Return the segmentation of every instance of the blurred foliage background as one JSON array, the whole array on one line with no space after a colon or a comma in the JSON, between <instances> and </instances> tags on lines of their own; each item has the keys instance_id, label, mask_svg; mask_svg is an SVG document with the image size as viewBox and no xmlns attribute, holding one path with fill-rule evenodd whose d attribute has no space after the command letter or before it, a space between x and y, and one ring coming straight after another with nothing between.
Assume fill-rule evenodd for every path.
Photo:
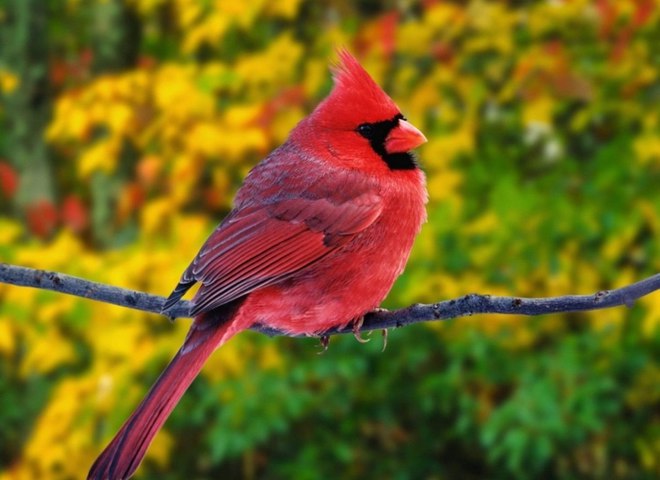
<instances>
[{"instance_id":1,"label":"blurred foliage background","mask_svg":"<svg viewBox=\"0 0 660 480\"><path fill-rule=\"evenodd\" d=\"M76 0L1 0L0 9L0 260L63 272L111 284L167 295L206 237L229 208L239 182L331 88L327 66L339 45L351 49L430 141L419 151L430 189L429 217L406 270L385 304L390 308L435 301L473 292L533 296L587 293L624 285L660 271L660 6L656 0L558 0L531 2L370 1ZM393 331L384 354L380 337L363 346L350 337L335 338L322 356L316 340L270 338L247 332L216 353L154 442L138 475L141 479L284 479L657 478L660 473L660 295L652 295L627 308L539 318L480 316ZM80 479L179 346L189 324L49 292L0 285L0 479Z\"/></svg>"}]
</instances>

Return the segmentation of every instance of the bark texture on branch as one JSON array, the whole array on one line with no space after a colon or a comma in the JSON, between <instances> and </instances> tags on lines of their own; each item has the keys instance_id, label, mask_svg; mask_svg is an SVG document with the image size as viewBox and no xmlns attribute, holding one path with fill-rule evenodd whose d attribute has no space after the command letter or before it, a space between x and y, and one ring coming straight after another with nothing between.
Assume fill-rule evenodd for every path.
<instances>
[{"instance_id":1,"label":"bark texture on branch","mask_svg":"<svg viewBox=\"0 0 660 480\"><path fill-rule=\"evenodd\" d=\"M476 314L494 313L499 314L535 315L592 310L622 306L631 307L636 300L660 289L660 272L641 281L617 289L600 291L589 295L571 295L542 298L528 298L479 294L470 294L454 299L431 304L417 304L397 310L371 312L366 316L360 331L366 331L399 327L420 322L451 319ZM165 301L164 297L90 281L61 273L11 265L0 262L0 283L50 290L153 313L159 313ZM181 301L167 313L174 317L189 317L190 301ZM258 326L252 329L270 335L285 335L281 332ZM346 329L327 331L327 335L343 333L353 333L353 328L349 325Z\"/></svg>"}]
</instances>

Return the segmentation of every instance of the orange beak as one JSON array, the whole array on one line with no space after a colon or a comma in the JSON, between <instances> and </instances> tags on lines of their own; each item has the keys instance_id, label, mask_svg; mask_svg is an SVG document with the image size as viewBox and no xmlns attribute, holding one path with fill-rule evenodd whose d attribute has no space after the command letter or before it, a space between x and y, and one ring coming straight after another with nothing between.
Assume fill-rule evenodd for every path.
<instances>
[{"instance_id":1,"label":"orange beak","mask_svg":"<svg viewBox=\"0 0 660 480\"><path fill-rule=\"evenodd\" d=\"M428 141L424 134L410 123L400 118L398 125L390 132L385 141L385 149L389 154L398 153L402 153L410 151Z\"/></svg>"}]
</instances>

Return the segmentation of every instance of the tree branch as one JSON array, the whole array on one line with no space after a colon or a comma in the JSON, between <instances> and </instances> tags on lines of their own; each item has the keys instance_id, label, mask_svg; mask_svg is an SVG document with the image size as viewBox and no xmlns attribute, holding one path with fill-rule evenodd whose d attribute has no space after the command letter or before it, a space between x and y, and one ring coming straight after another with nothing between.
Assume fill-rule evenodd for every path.
<instances>
[{"instance_id":1,"label":"tree branch","mask_svg":"<svg viewBox=\"0 0 660 480\"><path fill-rule=\"evenodd\" d=\"M618 289L601 291L590 295L571 295L543 298L528 298L471 294L455 299L432 304L416 304L405 308L392 311L379 310L368 314L360 330L366 331L398 327L426 321L441 320L486 313L534 315L592 310L608 308L624 305L630 307L640 298L660 289L660 272L643 280ZM164 297L94 282L61 273L41 270L0 263L0 283L45 289L148 312L159 313L165 301ZM172 317L189 317L190 301L181 301L168 312ZM256 326L251 329L270 335L285 335L282 332L261 326ZM326 333L330 335L354 332L352 326L341 330L336 329Z\"/></svg>"}]
</instances>

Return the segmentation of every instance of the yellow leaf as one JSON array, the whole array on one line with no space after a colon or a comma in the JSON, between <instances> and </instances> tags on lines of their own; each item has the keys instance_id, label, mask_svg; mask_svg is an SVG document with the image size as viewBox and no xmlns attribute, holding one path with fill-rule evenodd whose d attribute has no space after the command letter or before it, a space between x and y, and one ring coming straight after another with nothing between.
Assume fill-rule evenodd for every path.
<instances>
[{"instance_id":1,"label":"yellow leaf","mask_svg":"<svg viewBox=\"0 0 660 480\"><path fill-rule=\"evenodd\" d=\"M141 220L141 225L143 229L143 233L148 236L152 236L156 234L157 231L163 227L165 223L171 216L173 211L175 211L175 206L170 199L164 198L149 201L143 208L140 216Z\"/></svg>"},{"instance_id":2,"label":"yellow leaf","mask_svg":"<svg viewBox=\"0 0 660 480\"><path fill-rule=\"evenodd\" d=\"M7 94L11 93L18 87L19 81L18 77L14 74L8 70L0 69L0 92L3 92Z\"/></svg>"},{"instance_id":3,"label":"yellow leaf","mask_svg":"<svg viewBox=\"0 0 660 480\"><path fill-rule=\"evenodd\" d=\"M295 17L301 2L301 0L282 0L275 2L267 2L265 5L265 12L271 15L276 16L280 16L287 19L291 19Z\"/></svg>"},{"instance_id":4,"label":"yellow leaf","mask_svg":"<svg viewBox=\"0 0 660 480\"><path fill-rule=\"evenodd\" d=\"M5 316L0 318L0 356L10 357L14 354L15 348L15 342L16 334L15 327L12 326L12 321L9 317Z\"/></svg>"},{"instance_id":5,"label":"yellow leaf","mask_svg":"<svg viewBox=\"0 0 660 480\"><path fill-rule=\"evenodd\" d=\"M554 103L550 97L546 96L542 96L523 104L523 111L522 115L524 124L528 126L532 124L537 124L552 125L552 118Z\"/></svg>"},{"instance_id":6,"label":"yellow leaf","mask_svg":"<svg viewBox=\"0 0 660 480\"><path fill-rule=\"evenodd\" d=\"M88 178L93 172L100 171L107 173L113 172L115 168L119 153L119 142L113 138L99 141L83 152L78 162L78 169L79 175L83 178Z\"/></svg>"},{"instance_id":7,"label":"yellow leaf","mask_svg":"<svg viewBox=\"0 0 660 480\"><path fill-rule=\"evenodd\" d=\"M660 135L648 133L637 138L634 143L633 147L637 158L642 165L650 164L652 162L660 162Z\"/></svg>"}]
</instances>

